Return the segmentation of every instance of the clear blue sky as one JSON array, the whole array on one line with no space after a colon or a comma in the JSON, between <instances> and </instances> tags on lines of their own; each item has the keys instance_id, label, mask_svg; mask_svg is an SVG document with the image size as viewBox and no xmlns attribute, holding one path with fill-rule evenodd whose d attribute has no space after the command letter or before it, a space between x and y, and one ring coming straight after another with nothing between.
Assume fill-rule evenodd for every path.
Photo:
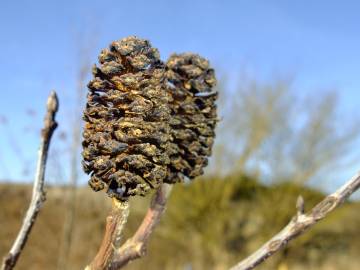
<instances>
[{"instance_id":1,"label":"clear blue sky","mask_svg":"<svg viewBox=\"0 0 360 270\"><path fill-rule=\"evenodd\" d=\"M78 45L83 43L82 36L89 36L83 33L92 33L96 44L92 54L92 62L96 62L97 52L112 41L128 35L135 35L150 39L153 45L159 49L164 60L172 52L195 51L205 56L224 73L230 74L230 80L234 81L238 72L245 67L261 78L269 78L275 75L283 76L296 74L295 87L304 91L316 94L318 89L335 88L340 91L341 109L346 112L354 112L356 107L360 107L360 15L360 1L354 1L246 0L220 1L202 0L162 1L158 0L148 1L67 1L9 1L1 0L0 5L0 80L0 178L22 179L20 164L25 161L32 166L38 143L38 136L32 131L41 125L44 103L50 89L57 89L62 103L59 119L61 125L66 126L71 113L67 105L73 103L77 63ZM38 110L34 116L33 109ZM7 125L2 124L7 119Z\"/></svg>"}]
</instances>

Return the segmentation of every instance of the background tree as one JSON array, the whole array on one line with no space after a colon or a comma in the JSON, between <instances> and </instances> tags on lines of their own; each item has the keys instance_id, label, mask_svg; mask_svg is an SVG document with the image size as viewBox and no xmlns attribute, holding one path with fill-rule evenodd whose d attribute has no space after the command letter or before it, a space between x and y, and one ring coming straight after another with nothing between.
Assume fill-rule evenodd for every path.
<instances>
[{"instance_id":1,"label":"background tree","mask_svg":"<svg viewBox=\"0 0 360 270\"><path fill-rule=\"evenodd\" d=\"M264 178L271 181L290 180L299 183L304 183L313 180L318 176L327 177L327 170L331 175L335 169L344 168L354 164L354 156L348 154L359 138L359 119L355 118L350 121L339 111L338 99L335 91L323 91L311 96L300 92L292 86L291 80L274 80L264 83L258 79L243 75L238 86L234 92L227 89L220 89L220 116L224 116L219 124L213 162L210 172L214 173L218 171L237 172L255 175L260 175ZM224 81L219 87L224 87Z\"/></svg>"}]
</instances>

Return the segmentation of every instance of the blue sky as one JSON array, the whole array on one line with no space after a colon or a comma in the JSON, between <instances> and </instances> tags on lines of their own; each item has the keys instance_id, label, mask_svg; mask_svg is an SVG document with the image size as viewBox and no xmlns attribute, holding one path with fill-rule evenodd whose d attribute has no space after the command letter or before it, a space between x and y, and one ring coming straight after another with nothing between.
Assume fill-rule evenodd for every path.
<instances>
[{"instance_id":1,"label":"blue sky","mask_svg":"<svg viewBox=\"0 0 360 270\"><path fill-rule=\"evenodd\" d=\"M153 45L159 49L164 60L171 52L195 51L206 57L224 74L228 75L230 82L235 82L237 75L243 68L264 79L280 76L295 75L294 87L312 95L321 95L321 91L334 88L339 91L341 110L347 113L354 113L360 104L360 37L359 33L360 17L360 1L293 1L249 0L217 1L205 0L162 1L158 0L148 1L9 1L1 0L0 5L0 31L1 35L0 50L0 81L0 178L22 179L23 175L19 166L21 162L27 162L31 168L38 144L38 136L34 131L41 126L44 103L50 89L57 89L61 101L60 124L66 126L73 115L69 109L74 100L79 44L86 46L85 41L95 42L90 55L92 62L96 63L97 53L112 41L128 35L135 35L150 39ZM7 124L1 124L6 120Z\"/></svg>"}]
</instances>

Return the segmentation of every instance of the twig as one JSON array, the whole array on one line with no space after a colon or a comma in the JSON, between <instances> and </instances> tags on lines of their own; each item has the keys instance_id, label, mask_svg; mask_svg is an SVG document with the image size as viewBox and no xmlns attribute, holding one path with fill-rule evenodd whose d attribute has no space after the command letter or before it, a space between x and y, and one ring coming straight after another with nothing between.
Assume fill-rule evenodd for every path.
<instances>
[{"instance_id":1,"label":"twig","mask_svg":"<svg viewBox=\"0 0 360 270\"><path fill-rule=\"evenodd\" d=\"M114 198L112 202L112 209L109 215L106 220L106 224L105 233L99 250L93 261L86 268L86 270L102 270L107 268L113 258L115 250L119 248L120 242L122 235L123 230L127 221L129 213L129 202L121 202Z\"/></svg>"},{"instance_id":2,"label":"twig","mask_svg":"<svg viewBox=\"0 0 360 270\"><path fill-rule=\"evenodd\" d=\"M52 135L57 126L55 119L55 116L58 109L58 99L55 91L52 91L47 101L47 110L44 122L44 127L41 133L41 142L38 154L38 160L30 205L27 211L21 228L14 243L9 252L4 258L1 270L11 270L16 264L27 241L29 235L42 205L46 198L46 195L44 189L44 177L48 152L49 147Z\"/></svg>"},{"instance_id":3,"label":"twig","mask_svg":"<svg viewBox=\"0 0 360 270\"><path fill-rule=\"evenodd\" d=\"M159 222L165 210L167 199L171 191L172 186L167 184L162 184L152 199L151 204L141 224L134 235L129 239L119 248L119 244L123 229L128 217L129 211L127 202L119 202L114 199L113 202L113 206L111 214L107 218L107 223L103 240L98 253L92 262L84 270L99 270L108 269L115 270L121 268L131 261L144 256L146 252L146 247L152 232Z\"/></svg>"},{"instance_id":4,"label":"twig","mask_svg":"<svg viewBox=\"0 0 360 270\"><path fill-rule=\"evenodd\" d=\"M162 184L159 188L156 193L152 199L150 207L147 212L141 224L134 235L124 243L116 253L108 269L115 270L120 269L131 261L141 257L146 254L146 248L150 237L153 231L158 224L166 208L166 204L172 188L172 186L168 184Z\"/></svg>"},{"instance_id":5,"label":"twig","mask_svg":"<svg viewBox=\"0 0 360 270\"><path fill-rule=\"evenodd\" d=\"M345 184L335 192L329 195L312 209L308 214L304 214L303 210L304 206L304 202L302 198L299 198L297 202L297 215L291 220L289 224L250 256L231 268L231 270L246 270L253 269L282 248L288 244L288 242L304 233L308 229L322 219L328 214L343 203L350 195L360 188L360 173L358 173Z\"/></svg>"}]
</instances>

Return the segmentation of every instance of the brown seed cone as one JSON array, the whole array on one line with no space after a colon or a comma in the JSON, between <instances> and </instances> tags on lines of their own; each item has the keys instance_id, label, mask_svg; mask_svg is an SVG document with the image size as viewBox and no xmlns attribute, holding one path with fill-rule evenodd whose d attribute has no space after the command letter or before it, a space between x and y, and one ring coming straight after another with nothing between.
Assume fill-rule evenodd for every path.
<instances>
[{"instance_id":1,"label":"brown seed cone","mask_svg":"<svg viewBox=\"0 0 360 270\"><path fill-rule=\"evenodd\" d=\"M86 106L83 117L86 122L83 134L83 167L85 172L91 175L89 183L93 190L98 191L107 188L107 193L111 196L123 200L134 195L145 195L150 189L158 187L167 174L167 167L170 161L167 153L170 138L168 121L170 116L169 97L162 84L164 69L164 64L160 61L158 50L151 47L149 41L131 36L112 43L109 50L105 48L99 55L100 67L94 66L93 71L94 78L88 84L89 91Z\"/></svg>"},{"instance_id":2,"label":"brown seed cone","mask_svg":"<svg viewBox=\"0 0 360 270\"><path fill-rule=\"evenodd\" d=\"M203 174L203 168L207 165L214 140L215 134L214 130L217 122L216 104L217 94L213 89L216 83L214 71L209 65L207 60L196 54L188 53L172 55L167 62L164 82L168 91L172 97L171 106L172 112L170 124L173 141L170 146L170 174L164 182L172 183L182 181L184 176L192 179Z\"/></svg>"}]
</instances>

